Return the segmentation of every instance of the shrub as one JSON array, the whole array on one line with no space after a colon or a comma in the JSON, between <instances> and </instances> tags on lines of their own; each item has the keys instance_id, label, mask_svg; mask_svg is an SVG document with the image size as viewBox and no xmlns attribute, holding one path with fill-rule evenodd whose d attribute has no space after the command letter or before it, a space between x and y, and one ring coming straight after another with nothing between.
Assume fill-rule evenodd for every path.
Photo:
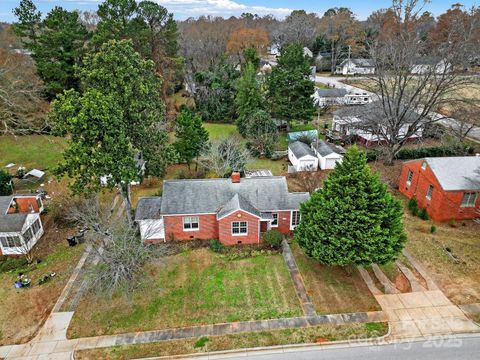
<instances>
[{"instance_id":1,"label":"shrub","mask_svg":"<svg viewBox=\"0 0 480 360\"><path fill-rule=\"evenodd\" d=\"M224 245L218 240L210 240L209 242L209 246L211 250L217 253L219 253L223 251L224 249Z\"/></svg>"},{"instance_id":2,"label":"shrub","mask_svg":"<svg viewBox=\"0 0 480 360\"><path fill-rule=\"evenodd\" d=\"M275 230L271 230L264 233L262 238L265 245L269 246L274 249L280 249L282 244L283 236L279 231Z\"/></svg>"},{"instance_id":3,"label":"shrub","mask_svg":"<svg viewBox=\"0 0 480 360\"><path fill-rule=\"evenodd\" d=\"M420 209L418 213L418 217L422 219L423 220L428 220L430 219L428 214L426 208L421 208L423 209Z\"/></svg>"},{"instance_id":4,"label":"shrub","mask_svg":"<svg viewBox=\"0 0 480 360\"><path fill-rule=\"evenodd\" d=\"M430 233L432 233L432 234L436 232L437 229L435 225L432 225L430 229Z\"/></svg>"},{"instance_id":5,"label":"shrub","mask_svg":"<svg viewBox=\"0 0 480 360\"><path fill-rule=\"evenodd\" d=\"M204 337L199 338L195 343L194 346L194 348L200 348L204 347L209 340L209 338L204 336Z\"/></svg>"},{"instance_id":6,"label":"shrub","mask_svg":"<svg viewBox=\"0 0 480 360\"><path fill-rule=\"evenodd\" d=\"M408 202L408 208L413 215L416 216L418 213L418 202L415 196L413 196Z\"/></svg>"}]
</instances>

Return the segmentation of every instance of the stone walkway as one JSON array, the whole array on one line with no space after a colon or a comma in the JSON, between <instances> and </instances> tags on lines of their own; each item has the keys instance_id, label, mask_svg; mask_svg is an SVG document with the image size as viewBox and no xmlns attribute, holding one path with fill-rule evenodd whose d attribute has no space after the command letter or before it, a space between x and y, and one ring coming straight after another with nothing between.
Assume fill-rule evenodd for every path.
<instances>
[{"instance_id":1,"label":"stone walkway","mask_svg":"<svg viewBox=\"0 0 480 360\"><path fill-rule=\"evenodd\" d=\"M382 308L389 322L391 329L391 338L396 339L455 334L460 333L479 332L480 328L464 314L460 308L452 304L429 276L424 269L406 250L404 254L424 279L427 284L427 290L415 280L412 285L412 292L402 293L396 289L385 288L386 294L382 293L376 286L369 273L364 268L358 268L361 274L370 290ZM381 282L389 281L378 266L373 270ZM409 270L400 270L408 273L408 277L414 276Z\"/></svg>"},{"instance_id":2,"label":"stone walkway","mask_svg":"<svg viewBox=\"0 0 480 360\"><path fill-rule=\"evenodd\" d=\"M306 316L316 316L316 312L309 296L307 292L301 275L296 263L292 252L288 243L285 238L282 243L283 256L291 277L298 297L302 308Z\"/></svg>"}]
</instances>

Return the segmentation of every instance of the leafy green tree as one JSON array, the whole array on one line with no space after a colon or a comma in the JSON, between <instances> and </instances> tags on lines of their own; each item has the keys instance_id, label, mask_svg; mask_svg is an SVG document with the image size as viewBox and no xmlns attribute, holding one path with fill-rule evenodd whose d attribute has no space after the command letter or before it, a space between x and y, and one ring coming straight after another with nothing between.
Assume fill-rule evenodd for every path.
<instances>
[{"instance_id":1,"label":"leafy green tree","mask_svg":"<svg viewBox=\"0 0 480 360\"><path fill-rule=\"evenodd\" d=\"M56 7L48 13L45 19L40 22L40 14L30 0L23 0L14 11L19 20L14 26L16 34L22 37L24 46L31 51L39 75L45 83L47 96L50 100L57 94L72 88L78 89L79 83L74 72L74 65L79 64L84 53L84 45L89 36L87 29L80 21L77 12L70 12L60 7Z\"/></svg>"},{"instance_id":2,"label":"leafy green tree","mask_svg":"<svg viewBox=\"0 0 480 360\"><path fill-rule=\"evenodd\" d=\"M97 189L100 185L100 177L111 174L110 185L122 184L125 198L129 201L127 185L133 180L138 179L138 169L134 161L134 155L138 152L142 153L147 163L147 173L163 176L168 157L166 149L167 135L164 129L164 106L159 96L160 92L161 80L155 73L153 62L143 59L133 48L130 40L117 41L113 40L102 45L98 52L89 54L84 58L82 67L77 68L77 73L84 91L82 95L73 90L66 92L53 102L50 116L56 132L71 135L70 144L64 154L64 160L56 172L60 175L66 174L75 179L71 186L75 193L82 193Z\"/></svg>"},{"instance_id":3,"label":"leafy green tree","mask_svg":"<svg viewBox=\"0 0 480 360\"><path fill-rule=\"evenodd\" d=\"M302 44L294 43L283 48L278 61L278 66L274 67L266 79L267 91L266 98L273 116L286 120L289 125L292 120L301 120L305 122L310 121L314 112L314 106L312 98L314 91L314 82L310 80L311 71L309 58L304 56Z\"/></svg>"},{"instance_id":4,"label":"leafy green tree","mask_svg":"<svg viewBox=\"0 0 480 360\"><path fill-rule=\"evenodd\" d=\"M6 196L12 194L12 185L11 181L12 177L9 173L3 170L0 170L0 196Z\"/></svg>"},{"instance_id":5,"label":"leafy green tree","mask_svg":"<svg viewBox=\"0 0 480 360\"><path fill-rule=\"evenodd\" d=\"M256 70L259 68L260 64L260 59L255 48L251 47L247 48L243 51L242 71L244 71L244 67L250 63L253 65Z\"/></svg>"},{"instance_id":6,"label":"leafy green tree","mask_svg":"<svg viewBox=\"0 0 480 360\"><path fill-rule=\"evenodd\" d=\"M307 255L325 264L332 265L367 265L373 263L385 264L395 259L399 254L404 246L406 238L401 219L403 214L402 205L387 190L387 186L380 181L378 174L373 174L366 162L365 154L355 146L348 150L341 163L337 163L335 171L331 173L324 183L323 188L312 193L311 198L301 206L301 221L295 232L295 237Z\"/></svg>"},{"instance_id":7,"label":"leafy green tree","mask_svg":"<svg viewBox=\"0 0 480 360\"><path fill-rule=\"evenodd\" d=\"M195 157L198 160L199 155L204 151L208 144L208 132L204 127L200 116L192 113L192 112L184 108L177 118L176 123L175 133L177 140L173 145L182 159L187 162L189 169L191 162Z\"/></svg>"},{"instance_id":8,"label":"leafy green tree","mask_svg":"<svg viewBox=\"0 0 480 360\"><path fill-rule=\"evenodd\" d=\"M234 66L228 63L224 57L217 61L212 61L209 67L206 71L200 71L195 73L195 77L196 89L194 97L197 111L200 113L204 121L219 122L231 122L234 117L235 111L235 106L234 102L235 96L235 84L240 72L235 70Z\"/></svg>"},{"instance_id":9,"label":"leafy green tree","mask_svg":"<svg viewBox=\"0 0 480 360\"><path fill-rule=\"evenodd\" d=\"M247 128L248 118L255 112L264 108L264 101L262 91L256 76L256 69L252 63L248 62L245 67L241 77L237 80L236 89L235 103L238 115L237 124L240 134L247 137Z\"/></svg>"},{"instance_id":10,"label":"leafy green tree","mask_svg":"<svg viewBox=\"0 0 480 360\"><path fill-rule=\"evenodd\" d=\"M246 127L246 135L249 140L248 146L254 154L263 155L269 157L273 154L274 146L278 137L277 126L269 114L264 110L258 110L247 116Z\"/></svg>"}]
</instances>

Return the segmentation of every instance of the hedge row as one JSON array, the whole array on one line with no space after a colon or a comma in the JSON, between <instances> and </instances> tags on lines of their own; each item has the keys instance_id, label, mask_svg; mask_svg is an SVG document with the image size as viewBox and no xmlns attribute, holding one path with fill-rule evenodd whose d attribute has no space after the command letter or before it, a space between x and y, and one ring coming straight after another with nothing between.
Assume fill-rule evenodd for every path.
<instances>
[{"instance_id":1,"label":"hedge row","mask_svg":"<svg viewBox=\"0 0 480 360\"><path fill-rule=\"evenodd\" d=\"M428 157L456 156L462 156L466 154L473 154L473 147L465 146L437 146L435 147L413 148L408 148L400 150L395 157L395 159L399 160L416 159ZM377 160L380 156L381 152L377 150L370 150L366 152L367 160L369 161L373 161Z\"/></svg>"}]
</instances>

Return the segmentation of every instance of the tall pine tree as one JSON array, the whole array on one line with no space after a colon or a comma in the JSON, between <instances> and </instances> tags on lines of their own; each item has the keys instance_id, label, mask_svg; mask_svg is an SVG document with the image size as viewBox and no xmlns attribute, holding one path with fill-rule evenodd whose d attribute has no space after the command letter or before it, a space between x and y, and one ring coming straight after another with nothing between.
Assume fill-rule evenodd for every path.
<instances>
[{"instance_id":1,"label":"tall pine tree","mask_svg":"<svg viewBox=\"0 0 480 360\"><path fill-rule=\"evenodd\" d=\"M326 180L323 188L313 193L310 199L301 205L301 221L295 232L295 237L307 255L312 257L325 264L332 265L368 265L372 263L385 264L395 259L400 253L403 248L406 237L401 219L403 213L401 203L388 192L385 184L380 181L378 174L373 174L366 162L366 156L355 146L348 150L342 162L337 164L335 169Z\"/></svg>"},{"instance_id":2,"label":"tall pine tree","mask_svg":"<svg viewBox=\"0 0 480 360\"><path fill-rule=\"evenodd\" d=\"M286 120L289 124L294 120L298 120L306 122L311 120L314 113L314 106L312 98L314 91L314 83L310 78L311 72L310 63L310 59L304 55L302 45L298 43L294 43L283 48L278 61L278 66L274 67L271 72L267 77L267 91L266 98L273 116Z\"/></svg>"}]
</instances>

